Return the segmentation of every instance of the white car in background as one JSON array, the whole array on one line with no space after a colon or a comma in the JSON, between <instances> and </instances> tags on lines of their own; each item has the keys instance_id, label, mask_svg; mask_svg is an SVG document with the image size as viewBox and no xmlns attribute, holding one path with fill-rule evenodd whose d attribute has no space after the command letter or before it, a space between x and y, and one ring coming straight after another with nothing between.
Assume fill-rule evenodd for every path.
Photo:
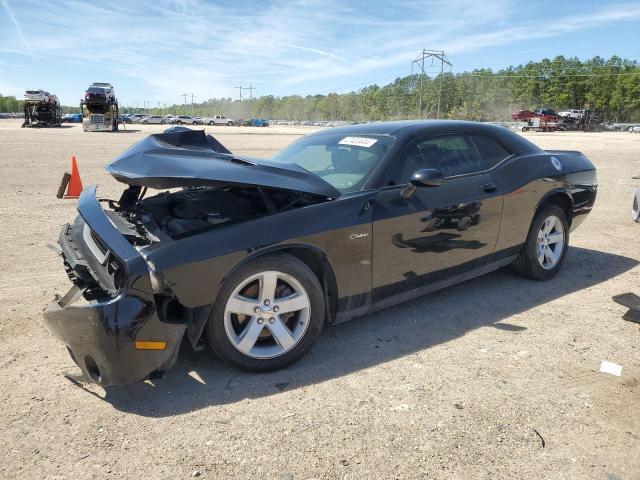
<instances>
[{"instance_id":1,"label":"white car in background","mask_svg":"<svg viewBox=\"0 0 640 480\"><path fill-rule=\"evenodd\" d=\"M585 110L572 109L568 109L570 110L566 110L559 112L558 111L558 116L566 118L571 118L576 119L581 118L584 114Z\"/></svg>"},{"instance_id":2,"label":"white car in background","mask_svg":"<svg viewBox=\"0 0 640 480\"><path fill-rule=\"evenodd\" d=\"M172 123L164 117L157 115L151 115L151 116L144 117L140 123L145 124L163 124Z\"/></svg>"},{"instance_id":3,"label":"white car in background","mask_svg":"<svg viewBox=\"0 0 640 480\"><path fill-rule=\"evenodd\" d=\"M26 101L33 102L58 103L58 99L57 96L50 93L46 91L40 89L38 90L27 90L24 95Z\"/></svg>"},{"instance_id":4,"label":"white car in background","mask_svg":"<svg viewBox=\"0 0 640 480\"><path fill-rule=\"evenodd\" d=\"M141 120L147 117L149 115L145 114L134 114L130 116L131 123L141 123Z\"/></svg>"},{"instance_id":5,"label":"white car in background","mask_svg":"<svg viewBox=\"0 0 640 480\"><path fill-rule=\"evenodd\" d=\"M225 117L221 115L215 115L212 117L208 117L203 119L205 124L212 126L216 125L219 126L231 126L236 125L234 121Z\"/></svg>"},{"instance_id":6,"label":"white car in background","mask_svg":"<svg viewBox=\"0 0 640 480\"><path fill-rule=\"evenodd\" d=\"M176 124L181 125L185 124L188 125L193 125L201 123L195 118L190 116L184 115L180 115L176 117L175 122Z\"/></svg>"}]
</instances>

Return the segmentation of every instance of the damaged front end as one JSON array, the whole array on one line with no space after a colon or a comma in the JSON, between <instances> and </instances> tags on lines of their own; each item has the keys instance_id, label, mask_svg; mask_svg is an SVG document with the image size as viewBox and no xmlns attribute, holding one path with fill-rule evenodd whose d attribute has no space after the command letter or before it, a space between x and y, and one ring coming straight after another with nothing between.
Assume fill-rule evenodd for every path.
<instances>
[{"instance_id":1,"label":"damaged front end","mask_svg":"<svg viewBox=\"0 0 640 480\"><path fill-rule=\"evenodd\" d=\"M79 214L74 222L63 227L59 239L66 271L74 285L70 291L50 304L43 313L47 326L67 347L71 356L90 380L102 385L132 383L163 374L176 360L181 340L188 329L191 344L196 346L215 297L186 306L173 291L198 288L192 285L171 284L158 269L155 260L171 255L165 253L183 251L181 241L210 230L230 227L266 216L325 201L340 194L329 185L299 167L236 158L214 139L196 131L174 127L163 134L152 135L133 146L106 168L119 181L128 185L119 200L98 200L93 185L82 191L77 207ZM174 189L149 196L147 189ZM216 257L215 250L201 254ZM233 228L228 231L231 237L237 233Z\"/></svg>"},{"instance_id":2,"label":"damaged front end","mask_svg":"<svg viewBox=\"0 0 640 480\"><path fill-rule=\"evenodd\" d=\"M88 378L101 385L121 384L140 381L154 374L164 372L175 362L180 342L186 328L185 324L162 321L159 317L158 305L154 294L148 265L141 253L118 229L96 199L94 186L83 191L78 202L78 216L74 223L63 227L59 239L66 270L74 285L67 294L51 303L42 313L49 328L67 347L71 356Z\"/></svg>"}]
</instances>

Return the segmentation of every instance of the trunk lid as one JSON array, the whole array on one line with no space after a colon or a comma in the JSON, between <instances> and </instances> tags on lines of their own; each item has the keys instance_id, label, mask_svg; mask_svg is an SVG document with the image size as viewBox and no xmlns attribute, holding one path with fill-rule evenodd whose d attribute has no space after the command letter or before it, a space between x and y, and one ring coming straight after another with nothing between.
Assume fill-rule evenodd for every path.
<instances>
[{"instance_id":1,"label":"trunk lid","mask_svg":"<svg viewBox=\"0 0 640 480\"><path fill-rule=\"evenodd\" d=\"M303 192L333 198L340 196L340 192L327 182L297 165L238 156L234 155L212 136L208 135L202 130L193 130L182 127L173 127L160 134L153 134L136 143L105 167L106 171L120 181L127 184L158 189L181 187L210 186L256 186Z\"/></svg>"}]
</instances>

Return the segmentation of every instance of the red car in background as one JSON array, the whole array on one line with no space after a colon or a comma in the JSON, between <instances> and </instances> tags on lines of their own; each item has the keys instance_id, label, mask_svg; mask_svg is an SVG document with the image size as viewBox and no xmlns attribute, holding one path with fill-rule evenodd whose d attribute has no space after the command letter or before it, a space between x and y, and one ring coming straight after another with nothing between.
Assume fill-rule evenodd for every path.
<instances>
[{"instance_id":1,"label":"red car in background","mask_svg":"<svg viewBox=\"0 0 640 480\"><path fill-rule=\"evenodd\" d=\"M535 113L529 110L518 110L520 111L512 112L511 116L513 121L527 121L535 116Z\"/></svg>"}]
</instances>

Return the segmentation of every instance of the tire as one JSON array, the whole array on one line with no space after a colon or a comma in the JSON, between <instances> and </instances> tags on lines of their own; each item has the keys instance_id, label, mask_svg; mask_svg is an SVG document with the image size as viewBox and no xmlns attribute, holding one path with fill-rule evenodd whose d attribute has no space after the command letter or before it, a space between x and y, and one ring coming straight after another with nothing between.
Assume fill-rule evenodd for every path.
<instances>
[{"instance_id":1,"label":"tire","mask_svg":"<svg viewBox=\"0 0 640 480\"><path fill-rule=\"evenodd\" d=\"M166 123L163 119L160 123L163 125Z\"/></svg>"},{"instance_id":2,"label":"tire","mask_svg":"<svg viewBox=\"0 0 640 480\"><path fill-rule=\"evenodd\" d=\"M522 127L521 131L523 132L527 132L528 130L528 128L526 127Z\"/></svg>"},{"instance_id":3,"label":"tire","mask_svg":"<svg viewBox=\"0 0 640 480\"><path fill-rule=\"evenodd\" d=\"M210 121L209 124L209 126L213 126L216 124L212 121Z\"/></svg>"},{"instance_id":4,"label":"tire","mask_svg":"<svg viewBox=\"0 0 640 480\"><path fill-rule=\"evenodd\" d=\"M234 125L233 122L229 122L228 121L227 126L233 126Z\"/></svg>"},{"instance_id":5,"label":"tire","mask_svg":"<svg viewBox=\"0 0 640 480\"><path fill-rule=\"evenodd\" d=\"M146 125L148 124L148 121L143 121L143 124Z\"/></svg>"},{"instance_id":6,"label":"tire","mask_svg":"<svg viewBox=\"0 0 640 480\"><path fill-rule=\"evenodd\" d=\"M178 121L180 120L176 121L177 126L178 125L182 125L182 121Z\"/></svg>"},{"instance_id":7,"label":"tire","mask_svg":"<svg viewBox=\"0 0 640 480\"><path fill-rule=\"evenodd\" d=\"M513 263L515 271L522 276L538 280L548 280L554 277L560 269L565 258L569 245L569 226L565 211L556 205L547 205L538 211L534 218L525 244L520 254ZM554 223L546 234L540 230L544 227L549 228L550 222ZM547 248L552 251L553 256L546 254ZM538 255L541 251L542 260ZM556 260L551 261L552 256Z\"/></svg>"},{"instance_id":8,"label":"tire","mask_svg":"<svg viewBox=\"0 0 640 480\"><path fill-rule=\"evenodd\" d=\"M316 276L308 266L297 258L287 254L276 254L259 258L241 267L225 280L207 322L206 334L209 345L219 358L243 370L255 372L268 372L284 368L297 361L310 350L322 331L325 317L325 300L323 290ZM265 283L278 286L272 290L271 299L265 302L260 291ZM291 313L279 312L287 300L290 308L304 307ZM246 315L233 313L234 310L247 312Z\"/></svg>"}]
</instances>

